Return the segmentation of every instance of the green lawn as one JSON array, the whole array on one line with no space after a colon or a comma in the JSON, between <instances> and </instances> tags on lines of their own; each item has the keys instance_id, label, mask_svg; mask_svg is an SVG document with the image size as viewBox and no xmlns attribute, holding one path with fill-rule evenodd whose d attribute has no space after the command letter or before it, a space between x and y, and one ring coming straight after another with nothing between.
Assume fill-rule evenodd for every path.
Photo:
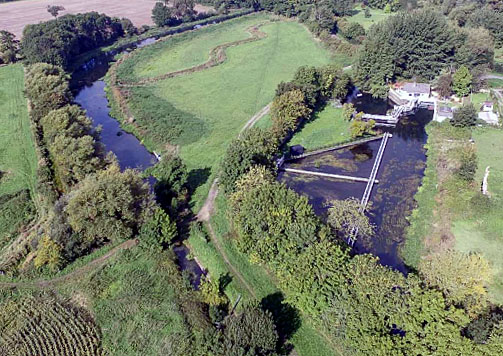
<instances>
[{"instance_id":1,"label":"green lawn","mask_svg":"<svg viewBox=\"0 0 503 356\"><path fill-rule=\"evenodd\" d=\"M342 118L342 108L336 108L328 104L324 109L316 113L311 121L305 124L305 125L300 131L295 134L290 142L290 145L301 145L308 150L311 150L346 141L351 138L349 129L350 123Z\"/></svg>"},{"instance_id":2,"label":"green lawn","mask_svg":"<svg viewBox=\"0 0 503 356\"><path fill-rule=\"evenodd\" d=\"M473 93L472 95L471 93L470 99L472 103L479 112L480 110L483 102L486 101L490 101L492 100L489 93Z\"/></svg>"},{"instance_id":3,"label":"green lawn","mask_svg":"<svg viewBox=\"0 0 503 356\"><path fill-rule=\"evenodd\" d=\"M267 16L248 16L231 20L222 25L205 27L195 32L187 32L157 43L147 47L125 63L119 69L118 75L122 78L128 78L132 80L142 79L157 76L169 72L188 68L205 62L208 58L210 50L219 45L239 40L245 39L251 36L246 30L249 27L258 23L259 19L266 20Z\"/></svg>"},{"instance_id":4,"label":"green lawn","mask_svg":"<svg viewBox=\"0 0 503 356\"><path fill-rule=\"evenodd\" d=\"M499 89L503 88L503 79L489 79L487 80L486 80L488 87L494 89Z\"/></svg>"},{"instance_id":5,"label":"green lawn","mask_svg":"<svg viewBox=\"0 0 503 356\"><path fill-rule=\"evenodd\" d=\"M34 144L32 138L26 100L23 94L24 86L24 72L21 64L0 67L0 196L0 248L8 243L17 236L18 229L29 222L34 217L34 208L32 200L36 185L37 165L37 158Z\"/></svg>"},{"instance_id":6,"label":"green lawn","mask_svg":"<svg viewBox=\"0 0 503 356\"><path fill-rule=\"evenodd\" d=\"M299 66L304 65L319 66L330 62L330 56L303 26L295 22L283 22L277 21L264 26L260 29L267 33L268 37L255 42L248 43L227 49L227 61L221 65L199 72L164 80L144 88L132 89L133 96L131 105L137 123L142 129L141 135L148 148L162 151L166 145L174 143L180 145L179 153L190 169L199 170L203 169L210 170L214 174L229 142L236 137L247 121L257 112L273 99L276 87L282 81L289 81ZM158 53L158 57L166 58L176 56L186 59L189 54L184 49L189 49L195 58L191 63L207 60L203 53L209 49L205 42L197 40L202 50L196 50L191 43L195 38L179 46L176 54L166 54ZM217 25L240 32L234 37L249 36L243 31L253 23L260 24L268 17L262 14L232 20L234 21ZM211 179L208 179L204 185L198 188L193 198L196 211L207 196ZM170 139L157 125L163 121L167 127L171 124L170 120L178 122L176 134ZM216 31L213 44L226 42L230 35L224 31ZM171 119L165 119L164 115L171 115ZM177 58L179 64L185 62ZM220 34L224 39L216 38ZM146 119L150 115L150 121Z\"/></svg>"},{"instance_id":7,"label":"green lawn","mask_svg":"<svg viewBox=\"0 0 503 356\"><path fill-rule=\"evenodd\" d=\"M12 194L24 189L28 189L34 191L36 183L36 172L37 162L35 148L31 135L29 118L27 108L27 102L23 94L24 86L24 72L21 64L0 67L0 171L3 175L0 181L0 196L6 194Z\"/></svg>"},{"instance_id":8,"label":"green lawn","mask_svg":"<svg viewBox=\"0 0 503 356\"><path fill-rule=\"evenodd\" d=\"M371 9L369 8L371 16L369 19L364 16L364 11L361 6L357 6L354 10L358 12L356 14L350 17L346 17L349 22L355 22L360 24L367 30L371 26L383 20L392 15L391 13L385 13L384 10L376 9Z\"/></svg>"},{"instance_id":9,"label":"green lawn","mask_svg":"<svg viewBox=\"0 0 503 356\"><path fill-rule=\"evenodd\" d=\"M503 261L501 254L503 247L503 160L501 154L503 150L503 131L495 128L479 128L472 133L476 144L478 160L478 168L475 180L477 186L481 183L486 167L490 165L490 173L488 181L489 191L491 195L491 205L487 208L473 212L472 216L466 219L455 221L453 225L453 232L456 238L456 247L460 250L466 252L476 251L482 253L491 264L495 271L494 280L489 292L495 301L503 304Z\"/></svg>"}]
</instances>

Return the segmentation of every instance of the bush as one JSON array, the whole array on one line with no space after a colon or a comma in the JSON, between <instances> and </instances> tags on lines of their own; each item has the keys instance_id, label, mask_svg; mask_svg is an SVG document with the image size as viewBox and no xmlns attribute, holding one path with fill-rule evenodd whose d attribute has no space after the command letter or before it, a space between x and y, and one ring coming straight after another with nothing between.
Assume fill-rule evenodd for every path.
<instances>
[{"instance_id":1,"label":"bush","mask_svg":"<svg viewBox=\"0 0 503 356\"><path fill-rule=\"evenodd\" d=\"M478 117L477 112L474 106L470 103L462 106L454 111L453 117L450 122L453 126L458 127L469 127L475 125Z\"/></svg>"},{"instance_id":2,"label":"bush","mask_svg":"<svg viewBox=\"0 0 503 356\"><path fill-rule=\"evenodd\" d=\"M477 170L477 166L478 166L476 153L475 149L471 146L465 146L460 152L460 158L459 156L460 166L457 171L457 175L462 179L468 182L474 181L475 174Z\"/></svg>"},{"instance_id":3,"label":"bush","mask_svg":"<svg viewBox=\"0 0 503 356\"><path fill-rule=\"evenodd\" d=\"M125 33L120 19L114 18L95 12L83 13L85 14L67 15L63 16L55 20L34 24L28 25L24 28L21 46L22 51L26 58L27 62L31 64L39 62L43 62L58 65L64 68L68 68L75 57L85 52L110 43Z\"/></svg>"},{"instance_id":4,"label":"bush","mask_svg":"<svg viewBox=\"0 0 503 356\"><path fill-rule=\"evenodd\" d=\"M157 2L154 7L152 11L152 19L155 24L160 27L171 26L176 26L179 22L175 16L172 9L161 2Z\"/></svg>"}]
</instances>

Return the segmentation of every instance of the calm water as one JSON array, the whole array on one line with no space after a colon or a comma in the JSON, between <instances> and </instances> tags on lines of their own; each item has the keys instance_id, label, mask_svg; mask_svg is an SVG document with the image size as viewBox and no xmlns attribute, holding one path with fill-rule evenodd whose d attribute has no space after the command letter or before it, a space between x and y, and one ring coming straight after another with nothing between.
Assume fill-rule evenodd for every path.
<instances>
[{"instance_id":1,"label":"calm water","mask_svg":"<svg viewBox=\"0 0 503 356\"><path fill-rule=\"evenodd\" d=\"M101 140L107 150L115 154L122 170L129 168L144 170L157 162L155 156L149 152L135 136L122 130L118 121L110 116L110 110L105 90L106 83L102 79L108 70L109 65L116 53L112 53L93 59L84 65L72 75L72 87L74 88L75 102L81 106L87 112L87 116L92 119L94 127L101 126ZM205 273L196 262L188 258L189 250L185 245L179 245L174 248L180 270L189 272L191 284L197 289L199 285L201 276ZM153 43L156 39L148 39L139 43L136 47L140 47Z\"/></svg>"},{"instance_id":2,"label":"calm water","mask_svg":"<svg viewBox=\"0 0 503 356\"><path fill-rule=\"evenodd\" d=\"M432 118L432 112L427 110L419 110L415 115L402 119L396 128L388 129L394 135L388 142L377 177L379 183L374 186L370 200L372 205L369 210L370 219L376 227L376 235L368 240L358 239L356 246L357 253L370 252L380 257L382 263L404 272L407 270L399 255L399 248L404 238L407 219L415 205L414 196L420 184L424 173L426 157L424 148L427 138L425 126ZM364 177L369 177L381 140L368 143L350 148L309 157L287 164L287 167ZM327 204L330 200L354 197L361 199L367 183L351 182L286 173L282 173L279 178L297 192L307 195L317 214L323 216L328 210ZM382 115L389 107L386 102L373 100L370 96L365 95L353 101L358 110Z\"/></svg>"}]
</instances>

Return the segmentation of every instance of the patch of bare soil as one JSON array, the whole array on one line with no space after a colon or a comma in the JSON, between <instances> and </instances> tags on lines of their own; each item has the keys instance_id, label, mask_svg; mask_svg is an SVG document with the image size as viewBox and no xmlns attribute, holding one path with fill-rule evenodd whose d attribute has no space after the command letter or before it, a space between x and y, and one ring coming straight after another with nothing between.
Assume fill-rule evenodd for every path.
<instances>
[{"instance_id":1,"label":"patch of bare soil","mask_svg":"<svg viewBox=\"0 0 503 356\"><path fill-rule=\"evenodd\" d=\"M117 0L26 0L0 4L0 29L10 31L20 38L24 27L29 24L34 24L52 19L52 17L47 11L47 5L61 5L66 9L59 14L61 15L68 14L83 13L93 11L106 14L113 17L124 17L128 18L138 27L144 25L152 25L151 11L157 0L129 0L125 1ZM207 12L212 8L198 4L194 9L198 12Z\"/></svg>"}]
</instances>

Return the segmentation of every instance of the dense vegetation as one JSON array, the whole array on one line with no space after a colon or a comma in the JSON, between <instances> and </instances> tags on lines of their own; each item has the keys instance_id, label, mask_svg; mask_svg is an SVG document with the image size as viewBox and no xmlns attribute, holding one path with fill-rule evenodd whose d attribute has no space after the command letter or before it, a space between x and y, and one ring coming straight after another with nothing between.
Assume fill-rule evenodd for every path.
<instances>
[{"instance_id":1,"label":"dense vegetation","mask_svg":"<svg viewBox=\"0 0 503 356\"><path fill-rule=\"evenodd\" d=\"M126 24L119 19L115 18L111 18L103 14L99 14L95 12L73 15L66 15L54 20L26 26L23 32L23 38L21 43L21 47L28 63L44 62L61 66L66 69L75 57L82 53L110 43L124 34Z\"/></svg>"},{"instance_id":2,"label":"dense vegetation","mask_svg":"<svg viewBox=\"0 0 503 356\"><path fill-rule=\"evenodd\" d=\"M493 41L488 33L478 29L462 30L457 30L447 23L446 19L439 13L429 10L418 10L410 13L401 13L391 17L388 21L377 24L367 37L363 44L363 49L357 64L356 79L362 89L371 93L376 96L385 96L387 92L386 84L401 78L413 78L431 80L450 66L460 66L464 65L472 69L477 67L491 65L494 51Z\"/></svg>"}]
</instances>

